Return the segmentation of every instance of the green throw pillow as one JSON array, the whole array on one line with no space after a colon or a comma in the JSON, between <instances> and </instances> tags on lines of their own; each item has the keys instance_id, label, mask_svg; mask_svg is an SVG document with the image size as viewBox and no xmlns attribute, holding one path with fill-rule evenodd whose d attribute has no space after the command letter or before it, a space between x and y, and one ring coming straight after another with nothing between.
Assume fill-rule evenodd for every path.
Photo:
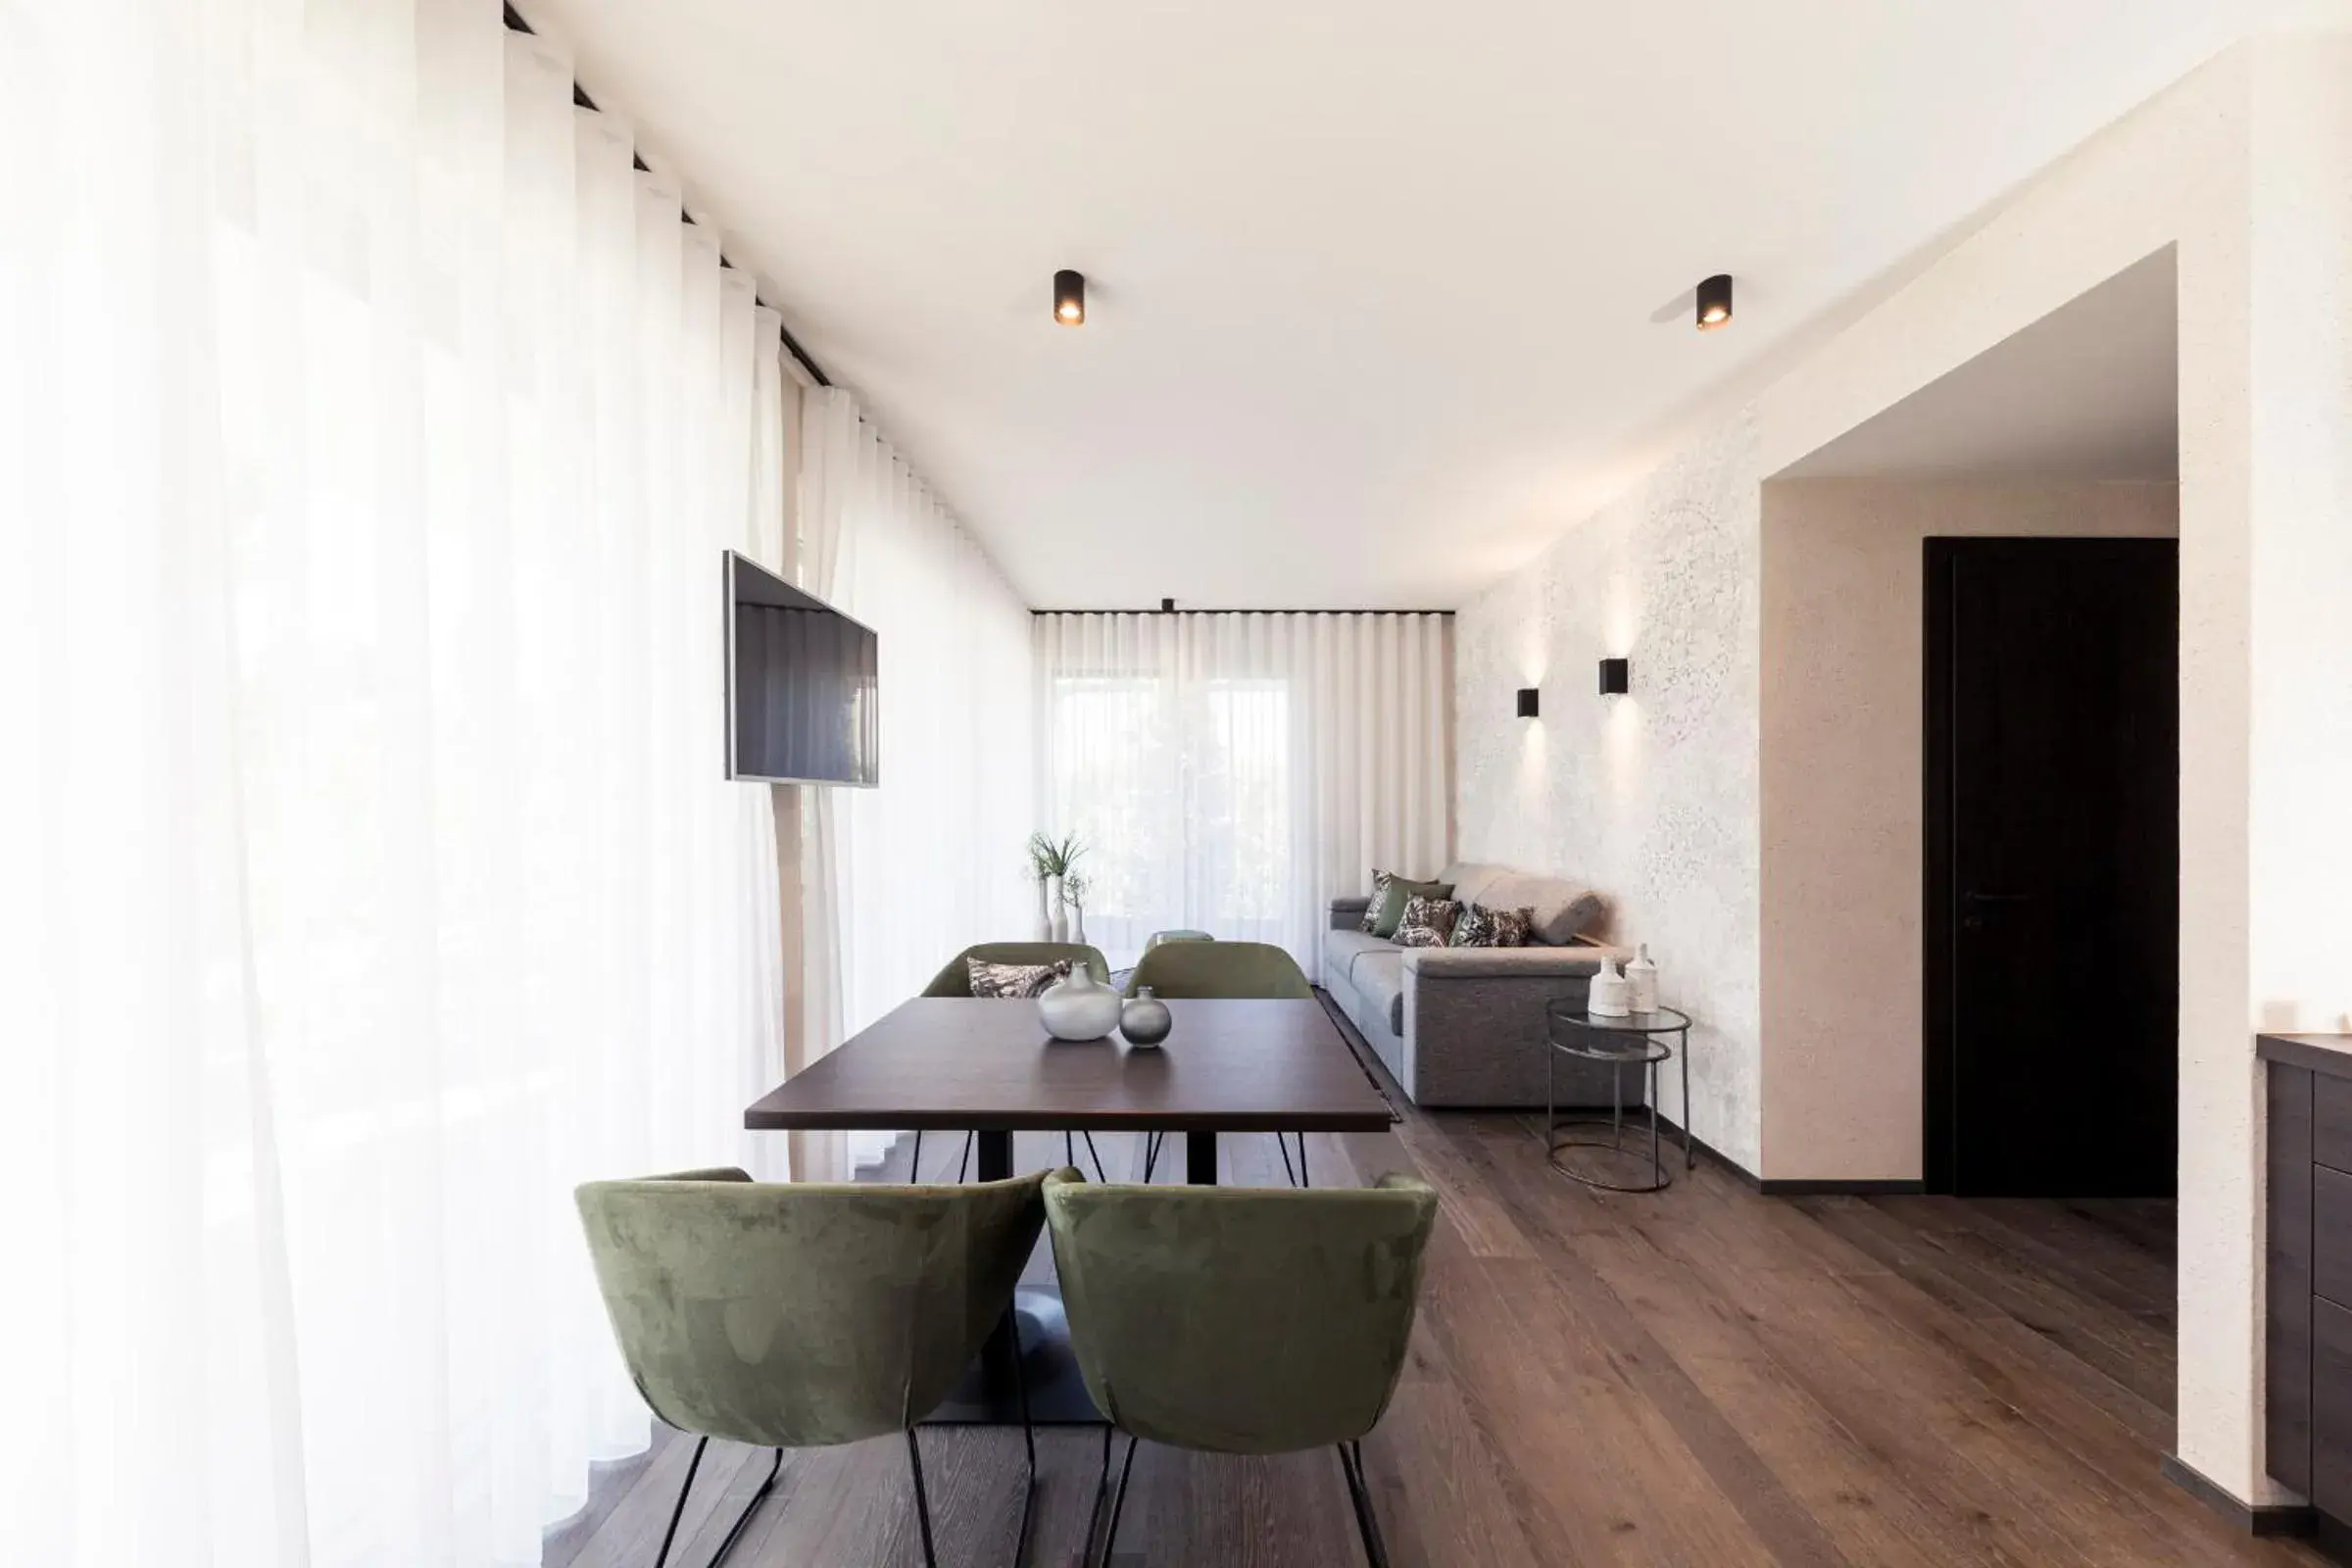
<instances>
[{"instance_id":1,"label":"green throw pillow","mask_svg":"<svg viewBox=\"0 0 2352 1568\"><path fill-rule=\"evenodd\" d=\"M1453 890L1451 884L1407 881L1391 873L1375 872L1376 886L1380 891L1380 900L1368 908L1366 930L1378 937L1386 939L1394 937L1408 904L1415 896L1442 902L1450 899Z\"/></svg>"}]
</instances>

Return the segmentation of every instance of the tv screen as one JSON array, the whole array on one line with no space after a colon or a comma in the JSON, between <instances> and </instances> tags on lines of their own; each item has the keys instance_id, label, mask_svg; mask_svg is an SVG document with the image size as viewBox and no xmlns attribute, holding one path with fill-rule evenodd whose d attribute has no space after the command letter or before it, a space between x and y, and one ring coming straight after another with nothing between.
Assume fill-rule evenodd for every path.
<instances>
[{"instance_id":1,"label":"tv screen","mask_svg":"<svg viewBox=\"0 0 2352 1568\"><path fill-rule=\"evenodd\" d=\"M732 551L726 553L729 778L871 787L878 783L878 642L872 631Z\"/></svg>"}]
</instances>

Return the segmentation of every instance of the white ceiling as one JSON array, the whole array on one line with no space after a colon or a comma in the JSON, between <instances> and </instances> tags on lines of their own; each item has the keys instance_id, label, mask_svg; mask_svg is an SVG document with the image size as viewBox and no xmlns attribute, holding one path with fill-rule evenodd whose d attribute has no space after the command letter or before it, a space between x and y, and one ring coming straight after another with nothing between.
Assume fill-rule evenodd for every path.
<instances>
[{"instance_id":1,"label":"white ceiling","mask_svg":"<svg viewBox=\"0 0 2352 1568\"><path fill-rule=\"evenodd\" d=\"M2083 294L1783 470L1793 477L2167 479L2179 477L2177 256L2170 246Z\"/></svg>"},{"instance_id":2,"label":"white ceiling","mask_svg":"<svg viewBox=\"0 0 2352 1568\"><path fill-rule=\"evenodd\" d=\"M1865 293L1949 240L1956 224L2243 31L2263 0L1265 0L1243 4L757 0L523 0L522 10L575 44L581 78L729 231L729 254L760 271L794 331L976 530L1034 606L1453 607L1606 498L1696 409L1758 381ZM1717 270L1740 277L1738 321L1704 336L1689 326L1688 289ZM1071 330L1050 320L1050 274L1067 265L1090 274L1090 324Z\"/></svg>"}]
</instances>

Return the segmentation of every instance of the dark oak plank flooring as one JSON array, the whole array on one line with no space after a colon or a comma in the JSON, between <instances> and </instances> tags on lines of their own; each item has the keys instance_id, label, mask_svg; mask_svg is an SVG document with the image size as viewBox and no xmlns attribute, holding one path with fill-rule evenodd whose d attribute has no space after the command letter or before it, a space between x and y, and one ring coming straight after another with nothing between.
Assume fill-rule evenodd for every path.
<instances>
[{"instance_id":1,"label":"dark oak plank flooring","mask_svg":"<svg viewBox=\"0 0 2352 1568\"><path fill-rule=\"evenodd\" d=\"M1522 1118L1410 1113L1393 1133L1309 1138L1317 1184L1415 1169L1444 1195L1419 1328L1395 1404L1364 1451L1393 1561L1400 1568L1565 1565L1992 1565L2318 1564L2299 1543L2245 1539L2157 1473L2171 1439L2173 1261L2169 1203L1764 1197L1708 1162L1661 1196L1594 1194L1550 1172ZM1146 1446L1138 1460L1116 1562L1157 1568L1341 1568L1360 1562L1338 1462L1328 1452L1263 1460L1203 1457ZM903 1443L898 1439L796 1454L730 1561L746 1568L893 1568L921 1561ZM944 1565L1009 1563L1018 1514L1021 1443L1012 1429L926 1429L922 1438ZM548 1568L650 1566L692 1444L672 1441L612 1478L599 1509L549 1538ZM1056 1568L1078 1561L1102 1446L1098 1430L1040 1429L1041 1488L1028 1563ZM671 1561L700 1568L767 1464L761 1454L713 1444ZM1227 1180L1281 1183L1272 1138L1223 1139ZM933 1133L923 1140L923 1177L952 1179L961 1139ZM1096 1135L1115 1178L1141 1173L1141 1138ZM1021 1134L1015 1153L1023 1169L1062 1162L1058 1136ZM902 1140L884 1173L903 1180L911 1140ZM1181 1149L1169 1150L1156 1179L1181 1179ZM1043 1245L1032 1276L1051 1274Z\"/></svg>"}]
</instances>

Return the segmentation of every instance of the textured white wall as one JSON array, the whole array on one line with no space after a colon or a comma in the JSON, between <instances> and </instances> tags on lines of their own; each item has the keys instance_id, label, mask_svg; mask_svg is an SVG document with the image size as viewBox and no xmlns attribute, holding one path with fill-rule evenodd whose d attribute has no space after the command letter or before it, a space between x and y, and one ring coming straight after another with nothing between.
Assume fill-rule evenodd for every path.
<instances>
[{"instance_id":1,"label":"textured white wall","mask_svg":"<svg viewBox=\"0 0 2352 1568\"><path fill-rule=\"evenodd\" d=\"M1923 1175L1923 702L1926 538L1980 536L2172 536L2178 529L2178 486L2168 483L2022 482L1980 483L1777 479L1762 486L1761 712L1762 1145L1766 1169L1778 1180L1917 1180Z\"/></svg>"},{"instance_id":2,"label":"textured white wall","mask_svg":"<svg viewBox=\"0 0 2352 1568\"><path fill-rule=\"evenodd\" d=\"M1759 1143L1757 813L1758 489L1753 426L1743 417L1691 446L1603 512L1568 533L1535 562L1462 609L1456 619L1457 828L1462 857L1585 878L1612 900L1616 940L1650 943L1667 1002L1691 1013L1692 1128L1699 1138L1753 1171ZM1595 691L1598 659L1631 658L1631 695L1603 700ZM1512 717L1513 690L1539 684L1543 717L1532 721ZM1679 1120L1685 1113L1671 1073L1664 1109Z\"/></svg>"},{"instance_id":3,"label":"textured white wall","mask_svg":"<svg viewBox=\"0 0 2352 1568\"><path fill-rule=\"evenodd\" d=\"M2252 284L2252 537L2247 565L2253 632L2249 679L2250 990L2259 1022L2272 1029L2337 1031L2352 1028L2352 813L2343 787L2352 757L2352 36L2265 40L2256 55Z\"/></svg>"},{"instance_id":4,"label":"textured white wall","mask_svg":"<svg viewBox=\"0 0 2352 1568\"><path fill-rule=\"evenodd\" d=\"M1915 279L1763 394L1748 412L1475 603L1458 623L1461 836L1466 849L1584 872L1622 901L1630 931L1677 956L1668 972L1711 1018L1691 1115L1703 1138L1776 1175L1760 1127L1762 1057L1757 1006L1758 809L1753 643L1725 655L1749 691L1747 715L1719 711L1683 689L1646 693L1637 658L1637 701L1669 700L1599 726L1555 709L1540 738L1511 727L1505 692L1513 662L1574 653L1556 691L1586 690L1612 614L1686 629L1694 597L1739 607L1740 625L1754 627L1760 481L2161 246L2177 247L2180 359L2182 867L2181 1099L2177 1453L2244 1501L2279 1499L2261 1460L2263 1128L2252 1030L2264 1016L2332 1022L2352 1001L2341 954L2352 950L2352 829L2321 794L2352 742L2346 501L2352 500L2347 226L2352 220L2351 76L2342 38L2307 35L2233 48L2068 157ZM1665 545L1696 537L1742 582L1686 585L1655 569ZM1631 596L1612 604L1582 584L1624 580ZM1615 817L1570 819L1595 800Z\"/></svg>"}]
</instances>

